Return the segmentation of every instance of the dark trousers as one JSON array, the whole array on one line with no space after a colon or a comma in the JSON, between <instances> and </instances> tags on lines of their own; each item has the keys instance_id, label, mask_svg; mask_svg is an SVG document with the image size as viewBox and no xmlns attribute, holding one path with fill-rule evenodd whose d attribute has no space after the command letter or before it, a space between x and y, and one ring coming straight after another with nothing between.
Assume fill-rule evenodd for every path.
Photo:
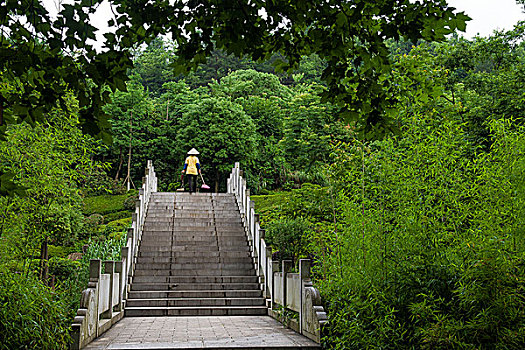
<instances>
[{"instance_id":1,"label":"dark trousers","mask_svg":"<svg viewBox=\"0 0 525 350\"><path fill-rule=\"evenodd\" d=\"M187 177L188 178L189 190L190 193L195 192L196 192L197 179L197 175L188 174Z\"/></svg>"}]
</instances>

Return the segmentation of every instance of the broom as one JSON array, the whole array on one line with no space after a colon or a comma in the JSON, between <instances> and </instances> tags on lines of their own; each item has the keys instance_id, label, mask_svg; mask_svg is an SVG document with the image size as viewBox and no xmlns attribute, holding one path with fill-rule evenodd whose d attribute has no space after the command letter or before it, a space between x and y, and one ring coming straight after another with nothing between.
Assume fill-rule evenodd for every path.
<instances>
[{"instance_id":1,"label":"broom","mask_svg":"<svg viewBox=\"0 0 525 350\"><path fill-rule=\"evenodd\" d=\"M202 173L201 175L200 173L201 179L203 183L201 186L201 189L210 189L210 186L206 185L206 184L202 176Z\"/></svg>"}]
</instances>

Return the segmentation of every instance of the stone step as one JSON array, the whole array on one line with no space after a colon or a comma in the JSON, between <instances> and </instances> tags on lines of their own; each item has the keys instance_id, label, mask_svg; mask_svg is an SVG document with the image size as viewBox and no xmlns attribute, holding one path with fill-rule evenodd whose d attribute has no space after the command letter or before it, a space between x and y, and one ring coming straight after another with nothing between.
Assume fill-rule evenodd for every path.
<instances>
[{"instance_id":1,"label":"stone step","mask_svg":"<svg viewBox=\"0 0 525 350\"><path fill-rule=\"evenodd\" d=\"M191 267L187 269L179 269L174 271L170 270L148 269L137 269L134 274L134 276L161 276L165 277L170 276L255 276L255 272L254 269L215 269L199 270Z\"/></svg>"},{"instance_id":2,"label":"stone step","mask_svg":"<svg viewBox=\"0 0 525 350\"><path fill-rule=\"evenodd\" d=\"M160 231L153 231L149 230L143 232L142 239L143 243L149 241L143 238L147 237L153 239L157 237L195 237L199 236L208 237L214 236L225 237L229 236L236 237L243 237L247 238L245 231L240 229L236 230L227 229L229 230L207 230L209 231L197 230L193 231L191 230L183 231L179 230L175 231L166 231L168 230Z\"/></svg>"},{"instance_id":3,"label":"stone step","mask_svg":"<svg viewBox=\"0 0 525 350\"><path fill-rule=\"evenodd\" d=\"M197 218L198 219L214 218L218 220L229 218L240 218L239 212L237 208L232 208L228 210L201 210L190 211L182 210L167 210L164 208L157 210L150 208L147 214L147 219L154 220L158 218L167 218L165 217L174 218L177 220L186 218L191 219Z\"/></svg>"},{"instance_id":4,"label":"stone step","mask_svg":"<svg viewBox=\"0 0 525 350\"><path fill-rule=\"evenodd\" d=\"M216 207L233 207L237 206L236 201L212 201L201 198L202 199L194 200L178 199L168 204L173 204L177 207L182 208L186 207L189 208L194 208L198 209L202 207L206 209Z\"/></svg>"},{"instance_id":5,"label":"stone step","mask_svg":"<svg viewBox=\"0 0 525 350\"><path fill-rule=\"evenodd\" d=\"M146 222L143 228L143 232L152 231L178 231L183 232L187 231L204 232L215 231L215 226L211 225L201 225L197 226L181 225L173 225L170 223L156 223ZM236 232L244 230L243 224L231 225L224 226L222 223L218 223L217 228L218 230L227 231L236 231Z\"/></svg>"},{"instance_id":6,"label":"stone step","mask_svg":"<svg viewBox=\"0 0 525 350\"><path fill-rule=\"evenodd\" d=\"M230 193L201 193L199 192L190 194L189 192L154 192L156 193L152 193L152 198L163 198L167 197L180 198L197 198L201 197L214 198L225 198L232 197L232 199L234 195Z\"/></svg>"},{"instance_id":7,"label":"stone step","mask_svg":"<svg viewBox=\"0 0 525 350\"><path fill-rule=\"evenodd\" d=\"M147 251L139 250L139 257L172 257L191 258L196 257L201 259L206 258L211 258L222 257L226 258L231 257L235 258L240 257L251 257L251 253L248 251L242 250L244 251L212 251L208 252L200 251L183 251L179 252L167 251Z\"/></svg>"},{"instance_id":8,"label":"stone step","mask_svg":"<svg viewBox=\"0 0 525 350\"><path fill-rule=\"evenodd\" d=\"M266 306L219 306L215 307L160 307L156 308L152 307L125 307L125 317L170 316L230 316L253 315L267 315L268 310L267 310Z\"/></svg>"},{"instance_id":9,"label":"stone step","mask_svg":"<svg viewBox=\"0 0 525 350\"><path fill-rule=\"evenodd\" d=\"M183 264L191 264L200 263L203 261L202 257L175 257L167 256L161 257L141 257L139 256L137 260L137 265L146 264L150 265L155 264L164 264L168 263ZM254 264L254 259L250 257L246 256L244 257L207 257L206 260L207 264L215 265L222 264Z\"/></svg>"},{"instance_id":10,"label":"stone step","mask_svg":"<svg viewBox=\"0 0 525 350\"><path fill-rule=\"evenodd\" d=\"M205 289L200 290L131 290L128 294L128 298L140 299L157 298L253 298L262 296L262 291L255 289L248 290L226 289L217 289L213 290Z\"/></svg>"},{"instance_id":11,"label":"stone step","mask_svg":"<svg viewBox=\"0 0 525 350\"><path fill-rule=\"evenodd\" d=\"M222 247L214 246L202 246L196 245L191 247L183 246L173 246L169 245L167 246L144 246L141 248L141 252L145 253L168 252L172 252L176 254L185 252L189 253L210 252L222 253L229 252L242 253L252 251L246 247L232 246L220 246Z\"/></svg>"},{"instance_id":12,"label":"stone step","mask_svg":"<svg viewBox=\"0 0 525 350\"><path fill-rule=\"evenodd\" d=\"M215 239L207 241L196 241L188 240L180 238L180 239L152 242L145 243L143 246L146 250L148 247L171 246L175 252L178 248L183 248L186 250L192 249L195 250L202 250L199 248L208 246L211 247L219 248L219 250L222 248L235 247L236 245L240 249L246 249L248 246L248 242L245 238Z\"/></svg>"},{"instance_id":13,"label":"stone step","mask_svg":"<svg viewBox=\"0 0 525 350\"><path fill-rule=\"evenodd\" d=\"M227 232L244 233L245 231L244 226L240 224L225 224L219 223L211 225L203 225L205 224L197 225L173 225L170 223L163 224L159 223L149 224L144 226L143 233L149 233L147 232L156 233L166 233L173 232L177 233L192 232L207 234L205 233L223 232Z\"/></svg>"},{"instance_id":14,"label":"stone step","mask_svg":"<svg viewBox=\"0 0 525 350\"><path fill-rule=\"evenodd\" d=\"M256 276L133 276L133 283L172 283L178 284L182 283L189 284L196 284L215 283L213 284L231 283L242 284L247 283L251 284L255 283L259 283L259 278Z\"/></svg>"},{"instance_id":15,"label":"stone step","mask_svg":"<svg viewBox=\"0 0 525 350\"><path fill-rule=\"evenodd\" d=\"M186 214L187 215L195 214L196 215L209 214L213 214L217 216L217 214L227 214L232 215L236 212L239 217L239 210L237 206L233 205L206 206L199 205L191 206L191 207L187 205L183 206L179 206L175 205L173 212L175 214L182 215Z\"/></svg>"},{"instance_id":16,"label":"stone step","mask_svg":"<svg viewBox=\"0 0 525 350\"><path fill-rule=\"evenodd\" d=\"M260 287L260 278L256 276L251 244L246 236L243 222L234 196L230 194L217 195L208 193L192 194L176 192L176 193L157 193L151 198L147 214L130 292L125 312L125 316L171 316L228 315L266 315L267 311Z\"/></svg>"},{"instance_id":17,"label":"stone step","mask_svg":"<svg viewBox=\"0 0 525 350\"><path fill-rule=\"evenodd\" d=\"M143 227L143 231L190 231L194 230L198 231L199 229L208 228L212 228L217 227L218 230L223 229L237 228L241 228L243 226L239 223L225 223L227 222L219 223L202 222L186 223L176 223L169 222L163 223L157 222L153 223L149 222L146 222Z\"/></svg>"},{"instance_id":18,"label":"stone step","mask_svg":"<svg viewBox=\"0 0 525 350\"><path fill-rule=\"evenodd\" d=\"M160 230L143 230L143 236L147 235L160 236L186 236L219 235L229 235L246 236L244 228L240 227L236 228L228 228L226 229L210 227L205 229L183 229L179 228L176 230L166 230L168 229Z\"/></svg>"},{"instance_id":19,"label":"stone step","mask_svg":"<svg viewBox=\"0 0 525 350\"><path fill-rule=\"evenodd\" d=\"M196 242L200 242L204 243L214 241L248 241L248 239L244 233L226 232L219 232L217 235L214 231L206 234L202 233L193 233L189 232L177 233L168 233L170 232L162 233L155 232L157 233L145 232L147 233L143 233L142 240L143 245L151 245L152 241L158 242L162 242L162 243L180 240L191 240Z\"/></svg>"},{"instance_id":20,"label":"stone step","mask_svg":"<svg viewBox=\"0 0 525 350\"><path fill-rule=\"evenodd\" d=\"M202 290L259 290L260 286L259 283L165 283L145 282L137 283L133 282L131 286L131 291L182 291L191 290L195 291ZM133 279L137 277L136 275Z\"/></svg>"},{"instance_id":21,"label":"stone step","mask_svg":"<svg viewBox=\"0 0 525 350\"><path fill-rule=\"evenodd\" d=\"M197 270L192 268L184 269L177 269L176 271L159 269L145 269L137 267L134 276L168 276L172 275L181 276L209 276L207 275L216 276L252 276L256 274L254 268L250 269L213 269L209 268L205 270Z\"/></svg>"},{"instance_id":22,"label":"stone step","mask_svg":"<svg viewBox=\"0 0 525 350\"><path fill-rule=\"evenodd\" d=\"M169 298L147 299L127 299L126 308L141 307L195 307L214 306L212 307L221 306L260 306L265 305L265 300L260 297L256 298Z\"/></svg>"},{"instance_id":23,"label":"stone step","mask_svg":"<svg viewBox=\"0 0 525 350\"><path fill-rule=\"evenodd\" d=\"M221 240L219 245L216 241L212 243L179 240L172 243L166 242L150 242L142 244L140 250L143 251L164 251L168 250L177 251L236 251L248 250L249 245L247 241L231 241Z\"/></svg>"},{"instance_id":24,"label":"stone step","mask_svg":"<svg viewBox=\"0 0 525 350\"><path fill-rule=\"evenodd\" d=\"M219 222L234 221L240 221L240 217L238 211L236 216L234 211L223 213L212 212L208 213L202 212L175 212L170 215L171 216L165 215L160 216L160 212L148 213L147 219L148 223L154 221L163 222L171 220L176 222L195 221Z\"/></svg>"},{"instance_id":25,"label":"stone step","mask_svg":"<svg viewBox=\"0 0 525 350\"><path fill-rule=\"evenodd\" d=\"M218 252L219 250L219 246L204 246L206 245L189 247L181 246L176 246L166 245L162 246L158 245L151 245L141 244L140 251L143 252L185 252L183 251L195 252L199 251L204 252L209 252L213 251ZM223 249L225 251L229 249ZM230 250L235 250L234 248Z\"/></svg>"},{"instance_id":26,"label":"stone step","mask_svg":"<svg viewBox=\"0 0 525 350\"><path fill-rule=\"evenodd\" d=\"M176 251L181 249L188 250L200 251L202 247L214 247L219 250L233 250L231 249L240 250L248 250L249 245L247 239L233 240L217 240L210 242L199 242L183 240L174 240L171 246L175 252Z\"/></svg>"},{"instance_id":27,"label":"stone step","mask_svg":"<svg viewBox=\"0 0 525 350\"><path fill-rule=\"evenodd\" d=\"M157 233L147 232L143 234L141 241L141 245L147 246L152 245L156 242L162 245L172 241L192 241L199 244L205 244L210 242L225 241L229 241L250 242L244 233L228 232L217 232L201 233L181 232L169 234L167 233Z\"/></svg>"},{"instance_id":28,"label":"stone step","mask_svg":"<svg viewBox=\"0 0 525 350\"><path fill-rule=\"evenodd\" d=\"M191 197L198 196L207 196L218 197L233 196L233 194L229 193L194 193L190 195L189 193L183 192L155 192L157 193L168 194L172 194L178 196L193 196Z\"/></svg>"},{"instance_id":29,"label":"stone step","mask_svg":"<svg viewBox=\"0 0 525 350\"><path fill-rule=\"evenodd\" d=\"M226 271L231 270L241 270L241 271L253 269L253 262L245 263L212 263L206 262L202 261L191 263L145 263L137 264L136 271L147 270L171 270L177 272L181 270L187 270L191 269L206 270L210 271L215 270L222 270Z\"/></svg>"}]
</instances>

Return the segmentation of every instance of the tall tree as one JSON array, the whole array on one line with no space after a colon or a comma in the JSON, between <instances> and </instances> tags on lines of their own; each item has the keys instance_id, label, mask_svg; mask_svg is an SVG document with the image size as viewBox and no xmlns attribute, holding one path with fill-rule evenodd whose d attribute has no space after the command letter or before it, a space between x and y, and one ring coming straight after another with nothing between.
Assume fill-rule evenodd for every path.
<instances>
[{"instance_id":1,"label":"tall tree","mask_svg":"<svg viewBox=\"0 0 525 350\"><path fill-rule=\"evenodd\" d=\"M185 155L190 148L195 147L200 153L199 159L203 168L202 172L215 184L215 191L219 191L219 184L225 183L226 176L231 169L233 163L238 162L249 165L255 160L256 152L255 127L252 120L243 110L241 106L223 98L208 97L194 102L183 115L177 138L180 144L179 163L182 167Z\"/></svg>"},{"instance_id":2,"label":"tall tree","mask_svg":"<svg viewBox=\"0 0 525 350\"><path fill-rule=\"evenodd\" d=\"M140 82L140 76L134 75L131 80L127 82L127 92L116 91L112 96L112 102L104 106L104 111L111 116L111 121L115 135L113 145L114 153L119 154L118 167L116 170L115 179L118 180L121 176L122 165L127 162L127 175L124 180L129 184L132 182L132 175L131 171L133 167L132 160L135 151L142 146L146 138L144 135L151 124L151 120L149 116L151 112L151 102L146 91Z\"/></svg>"},{"instance_id":3,"label":"tall tree","mask_svg":"<svg viewBox=\"0 0 525 350\"><path fill-rule=\"evenodd\" d=\"M146 49L140 52L134 60L134 68L131 72L140 76L140 81L145 88L147 89L151 96L158 97L165 92L162 84L175 80L175 76L173 75L173 71L169 66L172 59L170 44L169 42L165 42L161 37L157 37L150 43Z\"/></svg>"}]
</instances>

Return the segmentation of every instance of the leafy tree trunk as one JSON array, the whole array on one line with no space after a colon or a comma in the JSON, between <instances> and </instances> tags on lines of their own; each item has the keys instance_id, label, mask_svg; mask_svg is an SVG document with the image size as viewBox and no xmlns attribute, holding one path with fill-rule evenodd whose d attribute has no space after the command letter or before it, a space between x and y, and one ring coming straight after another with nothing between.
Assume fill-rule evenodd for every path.
<instances>
[{"instance_id":1,"label":"leafy tree trunk","mask_svg":"<svg viewBox=\"0 0 525 350\"><path fill-rule=\"evenodd\" d=\"M120 173L124 159L123 158L123 149L121 145L119 148L119 164L115 177L115 181L117 181L119 179Z\"/></svg>"},{"instance_id":2,"label":"leafy tree trunk","mask_svg":"<svg viewBox=\"0 0 525 350\"><path fill-rule=\"evenodd\" d=\"M127 176L125 180L126 183L127 181L127 191L129 191L132 184L134 189L135 187L130 176L131 163L132 149L132 121L133 115L131 111L130 127L129 130L129 146L128 157L127 172Z\"/></svg>"}]
</instances>

